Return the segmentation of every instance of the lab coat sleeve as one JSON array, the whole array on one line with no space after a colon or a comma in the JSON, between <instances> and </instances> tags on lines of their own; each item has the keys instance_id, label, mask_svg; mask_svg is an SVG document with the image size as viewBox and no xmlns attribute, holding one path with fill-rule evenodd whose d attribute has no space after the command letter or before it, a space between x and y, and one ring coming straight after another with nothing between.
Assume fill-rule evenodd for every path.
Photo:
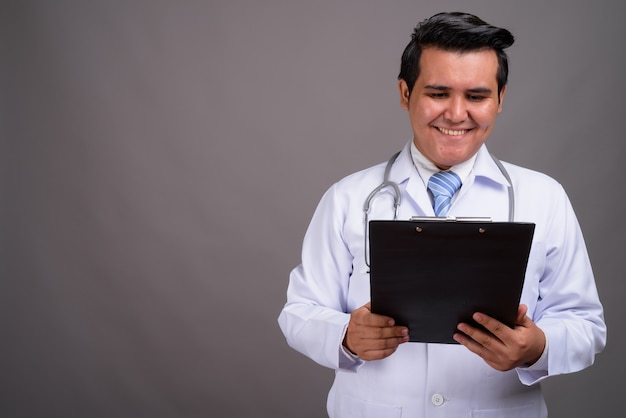
<instances>
[{"instance_id":1,"label":"lab coat sleeve","mask_svg":"<svg viewBox=\"0 0 626 418\"><path fill-rule=\"evenodd\" d=\"M336 185L328 190L322 198L314 214L304 238L302 252L302 263L291 272L287 294L287 301L278 318L279 325L289 345L296 350L322 365L334 369L356 370L363 362L343 349L342 343L350 316L347 310L347 295L353 257L343 238L348 202Z\"/></svg>"},{"instance_id":2,"label":"lab coat sleeve","mask_svg":"<svg viewBox=\"0 0 626 418\"><path fill-rule=\"evenodd\" d=\"M532 318L537 325L544 331L547 339L547 346L542 360L527 369L517 369L521 382L529 385L537 382L549 376L577 372L593 364L595 355L604 349L606 341L606 328L603 315L603 308L599 299L590 262L581 230L571 205L564 191L560 188L553 196L552 206L553 210L545 235L545 271L539 283L539 296Z\"/></svg>"}]
</instances>

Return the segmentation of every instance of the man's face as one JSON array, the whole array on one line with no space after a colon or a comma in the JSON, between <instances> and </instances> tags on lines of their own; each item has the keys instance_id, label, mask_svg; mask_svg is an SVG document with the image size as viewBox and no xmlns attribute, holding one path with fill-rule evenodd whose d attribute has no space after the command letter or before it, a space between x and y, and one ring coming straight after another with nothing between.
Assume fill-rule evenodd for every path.
<instances>
[{"instance_id":1,"label":"man's face","mask_svg":"<svg viewBox=\"0 0 626 418\"><path fill-rule=\"evenodd\" d=\"M408 86L404 80L399 81L402 108L408 111L413 131L415 145L422 154L441 169L447 169L472 157L486 140L493 129L497 115L501 112L505 89L503 87L499 101L496 75L498 67L498 61L495 51L488 49L462 53L446 51L434 48L424 48L420 60L420 73L412 92L408 92Z\"/></svg>"}]
</instances>

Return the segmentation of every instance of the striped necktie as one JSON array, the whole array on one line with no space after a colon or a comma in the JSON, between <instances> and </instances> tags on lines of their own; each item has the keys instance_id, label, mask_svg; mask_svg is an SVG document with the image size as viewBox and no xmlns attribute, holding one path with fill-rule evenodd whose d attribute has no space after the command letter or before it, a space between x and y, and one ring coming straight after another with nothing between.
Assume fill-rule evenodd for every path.
<instances>
[{"instance_id":1,"label":"striped necktie","mask_svg":"<svg viewBox=\"0 0 626 418\"><path fill-rule=\"evenodd\" d=\"M458 175L451 171L441 171L431 176L428 182L428 188L434 196L434 203L433 205L436 216L446 216L451 204L451 198L461 185L461 181Z\"/></svg>"}]
</instances>

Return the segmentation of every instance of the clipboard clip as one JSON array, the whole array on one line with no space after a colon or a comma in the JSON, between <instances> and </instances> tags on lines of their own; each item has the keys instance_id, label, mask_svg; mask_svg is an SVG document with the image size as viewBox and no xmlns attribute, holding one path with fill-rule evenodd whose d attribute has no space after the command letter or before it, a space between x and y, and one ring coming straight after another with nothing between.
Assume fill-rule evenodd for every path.
<instances>
[{"instance_id":1,"label":"clipboard clip","mask_svg":"<svg viewBox=\"0 0 626 418\"><path fill-rule=\"evenodd\" d=\"M444 217L422 216L412 216L409 220L414 222L423 221L432 221L455 222L492 222L492 219L489 217L464 217L448 216Z\"/></svg>"}]
</instances>

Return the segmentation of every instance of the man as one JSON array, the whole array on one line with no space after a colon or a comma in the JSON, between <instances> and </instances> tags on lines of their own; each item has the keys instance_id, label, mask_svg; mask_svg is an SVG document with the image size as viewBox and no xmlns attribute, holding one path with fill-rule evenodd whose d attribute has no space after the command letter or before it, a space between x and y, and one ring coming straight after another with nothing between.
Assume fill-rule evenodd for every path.
<instances>
[{"instance_id":1,"label":"man","mask_svg":"<svg viewBox=\"0 0 626 418\"><path fill-rule=\"evenodd\" d=\"M394 324L395 319L371 313L369 302L370 291L362 207L370 192L382 182L386 164L381 164L341 179L325 193L313 217L303 242L302 263L291 272L287 301L278 320L290 346L321 364L336 370L335 380L328 397L327 409L330 417L547 417L547 410L538 382L551 375L575 372L591 365L606 343L606 329L591 267L579 225L566 194L557 182L542 174L503 162L503 172L484 146L502 109L508 74L508 60L504 50L515 42L509 31L489 25L470 14L446 13L431 17L417 26L402 58L399 86L401 107L407 111L414 135L390 168L389 179L397 184L402 198L398 218L441 215L488 217L500 221L508 220L509 202L507 172L515 194L515 221L536 223L516 324L512 329L479 311L472 316L484 329L461 323L453 337L459 344L408 343L408 328ZM441 203L429 188L430 177L441 171L449 171L460 185L450 202ZM382 193L372 202L369 219L389 219L393 217L392 193Z\"/></svg>"}]
</instances>

